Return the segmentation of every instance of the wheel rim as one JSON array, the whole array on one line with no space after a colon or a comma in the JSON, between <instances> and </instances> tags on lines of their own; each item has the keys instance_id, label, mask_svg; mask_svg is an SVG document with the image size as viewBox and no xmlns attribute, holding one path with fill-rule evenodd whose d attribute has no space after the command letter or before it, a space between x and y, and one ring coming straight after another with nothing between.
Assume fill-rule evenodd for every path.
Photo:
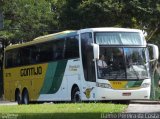
<instances>
[{"instance_id":1,"label":"wheel rim","mask_svg":"<svg viewBox=\"0 0 160 119\"><path fill-rule=\"evenodd\" d=\"M74 95L74 99L73 97L74 102L80 102L81 101L80 92L81 91L76 91Z\"/></svg>"},{"instance_id":2,"label":"wheel rim","mask_svg":"<svg viewBox=\"0 0 160 119\"><path fill-rule=\"evenodd\" d=\"M27 92L26 90L23 96L23 104L28 104L29 102L28 90Z\"/></svg>"},{"instance_id":3,"label":"wheel rim","mask_svg":"<svg viewBox=\"0 0 160 119\"><path fill-rule=\"evenodd\" d=\"M24 97L24 104L28 104L28 96L26 94Z\"/></svg>"}]
</instances>

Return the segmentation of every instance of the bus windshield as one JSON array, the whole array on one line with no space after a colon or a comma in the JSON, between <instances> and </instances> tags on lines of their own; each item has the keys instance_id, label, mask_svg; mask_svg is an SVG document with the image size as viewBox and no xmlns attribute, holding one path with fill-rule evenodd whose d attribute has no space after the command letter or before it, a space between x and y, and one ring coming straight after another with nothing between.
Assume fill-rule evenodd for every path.
<instances>
[{"instance_id":1,"label":"bus windshield","mask_svg":"<svg viewBox=\"0 0 160 119\"><path fill-rule=\"evenodd\" d=\"M124 47L126 48L118 47L107 47L101 46L100 49L100 58L97 62L97 64L98 78L103 79L144 79L148 78L148 76L146 64L146 48L130 47Z\"/></svg>"}]
</instances>

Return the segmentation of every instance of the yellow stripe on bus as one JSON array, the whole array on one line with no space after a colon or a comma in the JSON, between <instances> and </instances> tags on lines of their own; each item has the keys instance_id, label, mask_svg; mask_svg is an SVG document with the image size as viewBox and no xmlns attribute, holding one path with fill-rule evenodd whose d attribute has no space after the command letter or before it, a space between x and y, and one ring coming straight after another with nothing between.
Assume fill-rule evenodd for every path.
<instances>
[{"instance_id":1,"label":"yellow stripe on bus","mask_svg":"<svg viewBox=\"0 0 160 119\"><path fill-rule=\"evenodd\" d=\"M5 69L4 72L4 83L5 99L10 100L15 100L13 99L15 92L16 88L19 88L21 93L24 88L27 88L29 92L29 97L31 97L30 101L31 100L36 100L38 97L44 81L48 65L48 63L44 63L46 64L42 64L26 66L14 68Z\"/></svg>"}]
</instances>

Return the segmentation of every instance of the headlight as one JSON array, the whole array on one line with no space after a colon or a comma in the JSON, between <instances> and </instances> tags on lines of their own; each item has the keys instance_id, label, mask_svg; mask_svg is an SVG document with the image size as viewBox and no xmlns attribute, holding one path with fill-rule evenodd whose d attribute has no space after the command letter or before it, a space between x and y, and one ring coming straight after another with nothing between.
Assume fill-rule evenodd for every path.
<instances>
[{"instance_id":1,"label":"headlight","mask_svg":"<svg viewBox=\"0 0 160 119\"><path fill-rule=\"evenodd\" d=\"M97 87L106 88L112 88L110 84L104 83L98 83L98 81L96 85Z\"/></svg>"},{"instance_id":2,"label":"headlight","mask_svg":"<svg viewBox=\"0 0 160 119\"><path fill-rule=\"evenodd\" d=\"M141 86L141 88L146 88L150 86L150 83L143 83Z\"/></svg>"}]
</instances>

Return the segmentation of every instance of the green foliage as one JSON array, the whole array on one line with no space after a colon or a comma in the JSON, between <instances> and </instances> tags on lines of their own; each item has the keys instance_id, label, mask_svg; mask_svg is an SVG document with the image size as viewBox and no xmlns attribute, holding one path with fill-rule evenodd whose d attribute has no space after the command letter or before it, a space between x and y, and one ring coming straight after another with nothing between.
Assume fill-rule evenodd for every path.
<instances>
[{"instance_id":1,"label":"green foliage","mask_svg":"<svg viewBox=\"0 0 160 119\"><path fill-rule=\"evenodd\" d=\"M83 28L94 27L123 27L136 28L144 30L148 32L147 40L155 39L155 37L159 35L160 27L160 1L154 0L128 0L130 1L122 0L37 0L0 0L0 10L2 10L5 17L4 24L5 27L3 31L0 31L0 38L3 38L13 43L31 40L35 37L53 32L56 30L77 29Z\"/></svg>"},{"instance_id":2,"label":"green foliage","mask_svg":"<svg viewBox=\"0 0 160 119\"><path fill-rule=\"evenodd\" d=\"M0 113L0 117L4 116L7 114L14 114L11 116L18 117L18 119L29 119L36 119L34 118L43 119L65 119L100 119L102 114L113 113L119 113L124 112L124 111L127 107L127 105L118 104L96 103L88 103L70 104L65 103L61 104L47 104L29 105L22 105L4 106L0 106ZM1 116L1 113L2 114L4 115Z\"/></svg>"},{"instance_id":3,"label":"green foliage","mask_svg":"<svg viewBox=\"0 0 160 119\"><path fill-rule=\"evenodd\" d=\"M59 6L58 7L58 13L59 17L58 21L61 29L77 29L89 27L125 27L136 28L141 29L147 31L148 35L147 39L149 40L153 38L153 37L157 32L159 28L160 7L160 3L159 1L147 0L149 1L141 0L132 0L128 1L124 0L95 0L65 0L65 2ZM59 4L63 2L60 0L57 3Z\"/></svg>"},{"instance_id":4,"label":"green foliage","mask_svg":"<svg viewBox=\"0 0 160 119\"><path fill-rule=\"evenodd\" d=\"M46 34L47 30L57 29L56 26L57 26L55 21L52 20L56 18L55 17L54 12L51 11L51 5L50 3L45 1L46 0L38 0L40 1L34 0L6 0L4 6L3 5L3 10L5 18L4 26L5 26L4 30L0 33L1 34L0 37L6 39L10 39L13 43L20 42L24 41L31 40L36 37L41 35ZM5 35L8 34L7 36Z\"/></svg>"},{"instance_id":5,"label":"green foliage","mask_svg":"<svg viewBox=\"0 0 160 119\"><path fill-rule=\"evenodd\" d=\"M111 112L109 113L116 112L123 112L127 106L128 105L120 104L104 103L77 103L79 104L73 103L64 103L60 104L40 104L34 105L21 105L3 106L1 104L0 109L0 113L84 113L95 112L93 113L99 112L104 113Z\"/></svg>"}]
</instances>

